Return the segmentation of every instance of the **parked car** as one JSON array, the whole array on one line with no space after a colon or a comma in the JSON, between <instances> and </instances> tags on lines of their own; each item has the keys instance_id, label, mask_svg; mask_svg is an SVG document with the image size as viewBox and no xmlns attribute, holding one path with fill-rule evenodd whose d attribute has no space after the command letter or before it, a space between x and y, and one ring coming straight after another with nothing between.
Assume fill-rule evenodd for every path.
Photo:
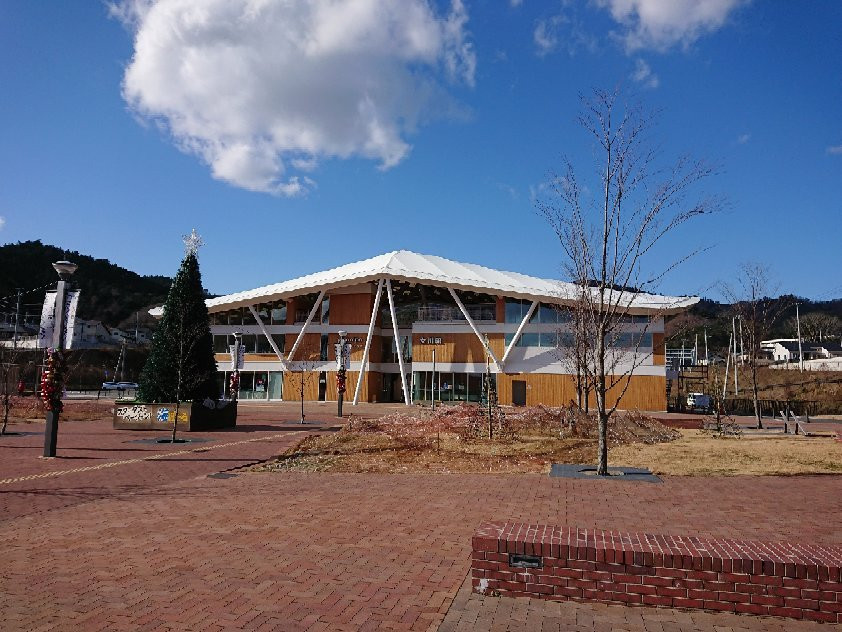
<instances>
[{"instance_id":1,"label":"parked car","mask_svg":"<svg viewBox=\"0 0 842 632\"><path fill-rule=\"evenodd\" d=\"M139 384L132 382L116 382L108 381L102 383L101 390L135 390L139 388Z\"/></svg>"},{"instance_id":2,"label":"parked car","mask_svg":"<svg viewBox=\"0 0 842 632\"><path fill-rule=\"evenodd\" d=\"M711 409L711 399L709 395L702 393L689 393L687 397L687 406L692 410L701 410L706 411Z\"/></svg>"}]
</instances>

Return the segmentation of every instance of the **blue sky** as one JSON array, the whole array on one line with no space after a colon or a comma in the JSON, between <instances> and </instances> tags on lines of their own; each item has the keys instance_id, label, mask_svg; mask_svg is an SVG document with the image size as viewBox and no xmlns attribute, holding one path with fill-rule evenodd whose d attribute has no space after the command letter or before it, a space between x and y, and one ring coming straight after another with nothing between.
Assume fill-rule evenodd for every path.
<instances>
[{"instance_id":1,"label":"blue sky","mask_svg":"<svg viewBox=\"0 0 842 632\"><path fill-rule=\"evenodd\" d=\"M104 258L143 274L173 274L182 255L181 236L195 227L207 242L200 254L205 284L215 294L246 289L402 248L544 277L560 277L563 258L553 233L535 211L533 196L565 154L584 171L593 164L593 147L576 123L580 95L596 87L621 89L661 113L652 137L667 157L685 153L717 163L720 173L705 184L703 192L726 197L727 209L676 234L661 252L665 259L702 245L712 249L674 271L658 289L667 293L716 295L715 283L728 280L741 261L768 263L780 291L823 299L842 296L840 239L842 225L842 2L786 2L603 0L572 2L483 0L427 3L423 0L341 3L339 16L316 3L172 0L157 3L43 2L5 0L0 13L0 243L36 239Z\"/></svg>"}]
</instances>

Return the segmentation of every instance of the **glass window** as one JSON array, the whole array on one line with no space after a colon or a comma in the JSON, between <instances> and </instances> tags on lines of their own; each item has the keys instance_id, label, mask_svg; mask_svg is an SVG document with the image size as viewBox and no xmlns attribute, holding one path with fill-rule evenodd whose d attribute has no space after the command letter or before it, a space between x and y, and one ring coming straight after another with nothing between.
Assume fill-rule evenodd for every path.
<instances>
[{"instance_id":1,"label":"glass window","mask_svg":"<svg viewBox=\"0 0 842 632\"><path fill-rule=\"evenodd\" d=\"M557 346L558 336L557 332L541 332L539 335L539 346L544 347L554 348Z\"/></svg>"},{"instance_id":2,"label":"glass window","mask_svg":"<svg viewBox=\"0 0 842 632\"><path fill-rule=\"evenodd\" d=\"M274 341L280 352L285 352L285 334L271 334L271 336Z\"/></svg>"},{"instance_id":3,"label":"glass window","mask_svg":"<svg viewBox=\"0 0 842 632\"><path fill-rule=\"evenodd\" d=\"M242 314L242 310L239 308L236 309L230 310L227 312L228 320L227 324L232 325L243 325Z\"/></svg>"},{"instance_id":4,"label":"glass window","mask_svg":"<svg viewBox=\"0 0 842 632\"><path fill-rule=\"evenodd\" d=\"M282 399L283 376L283 372L269 372L268 376L269 380L268 394L268 398L277 400Z\"/></svg>"},{"instance_id":5,"label":"glass window","mask_svg":"<svg viewBox=\"0 0 842 632\"><path fill-rule=\"evenodd\" d=\"M326 297L322 299L321 307L321 324L329 324L330 298Z\"/></svg>"},{"instance_id":6,"label":"glass window","mask_svg":"<svg viewBox=\"0 0 842 632\"><path fill-rule=\"evenodd\" d=\"M265 399L268 391L268 373L264 371L254 372L254 399Z\"/></svg>"},{"instance_id":7,"label":"glass window","mask_svg":"<svg viewBox=\"0 0 842 632\"><path fill-rule=\"evenodd\" d=\"M328 335L323 333L320 338L320 361L327 361L329 352Z\"/></svg>"},{"instance_id":8,"label":"glass window","mask_svg":"<svg viewBox=\"0 0 842 632\"><path fill-rule=\"evenodd\" d=\"M270 309L270 318L271 324L277 325L286 324L287 312L287 306L285 301L279 301Z\"/></svg>"},{"instance_id":9,"label":"glass window","mask_svg":"<svg viewBox=\"0 0 842 632\"><path fill-rule=\"evenodd\" d=\"M256 353L256 334L243 334L241 338L241 343L244 349L244 353Z\"/></svg>"},{"instance_id":10,"label":"glass window","mask_svg":"<svg viewBox=\"0 0 842 632\"><path fill-rule=\"evenodd\" d=\"M484 374L472 373L467 375L468 381L468 386L467 390L468 394L468 401L477 402L481 401L482 397L483 375Z\"/></svg>"},{"instance_id":11,"label":"glass window","mask_svg":"<svg viewBox=\"0 0 842 632\"><path fill-rule=\"evenodd\" d=\"M270 320L269 319L269 306L266 304L258 304L255 308L263 324L269 324Z\"/></svg>"},{"instance_id":12,"label":"glass window","mask_svg":"<svg viewBox=\"0 0 842 632\"><path fill-rule=\"evenodd\" d=\"M523 319L529 308L532 302L525 301L518 299L505 299L505 323L520 323Z\"/></svg>"},{"instance_id":13,"label":"glass window","mask_svg":"<svg viewBox=\"0 0 842 632\"><path fill-rule=\"evenodd\" d=\"M256 353L273 353L273 350L267 338L262 334L256 334Z\"/></svg>"},{"instance_id":14,"label":"glass window","mask_svg":"<svg viewBox=\"0 0 842 632\"><path fill-rule=\"evenodd\" d=\"M467 375L464 373L455 373L454 378L453 401L467 401L468 397L467 388Z\"/></svg>"},{"instance_id":15,"label":"glass window","mask_svg":"<svg viewBox=\"0 0 842 632\"><path fill-rule=\"evenodd\" d=\"M454 395L454 380L453 373L447 372L445 373L437 373L438 384L440 391L440 397L441 401L453 401Z\"/></svg>"},{"instance_id":16,"label":"glass window","mask_svg":"<svg viewBox=\"0 0 842 632\"><path fill-rule=\"evenodd\" d=\"M539 333L522 333L522 334L517 346L530 347L535 347L539 346Z\"/></svg>"},{"instance_id":17,"label":"glass window","mask_svg":"<svg viewBox=\"0 0 842 632\"><path fill-rule=\"evenodd\" d=\"M229 335L213 335L214 349L214 353L227 353L230 351L229 346Z\"/></svg>"},{"instance_id":18,"label":"glass window","mask_svg":"<svg viewBox=\"0 0 842 632\"><path fill-rule=\"evenodd\" d=\"M243 317L242 315L244 325L256 325L257 322L249 307L243 307L242 310Z\"/></svg>"}]
</instances>

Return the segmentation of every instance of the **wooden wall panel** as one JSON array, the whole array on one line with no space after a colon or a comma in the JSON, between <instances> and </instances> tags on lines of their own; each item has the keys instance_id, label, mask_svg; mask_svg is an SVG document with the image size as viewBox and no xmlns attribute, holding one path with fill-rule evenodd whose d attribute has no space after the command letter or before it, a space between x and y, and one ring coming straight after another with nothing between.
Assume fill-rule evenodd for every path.
<instances>
[{"instance_id":1,"label":"wooden wall panel","mask_svg":"<svg viewBox=\"0 0 842 632\"><path fill-rule=\"evenodd\" d=\"M501 297L497 297L496 302L496 323L505 323L505 299Z\"/></svg>"},{"instance_id":2,"label":"wooden wall panel","mask_svg":"<svg viewBox=\"0 0 842 632\"><path fill-rule=\"evenodd\" d=\"M369 324L374 300L373 294L338 294L330 296L330 314L329 319L331 325L365 325Z\"/></svg>"},{"instance_id":3,"label":"wooden wall panel","mask_svg":"<svg viewBox=\"0 0 842 632\"><path fill-rule=\"evenodd\" d=\"M570 375L546 374L522 374L512 375L498 374L497 378L499 402L504 405L512 405L512 380L526 381L527 405L532 406L542 404L546 406L557 407L569 404L571 400L575 402L577 398L574 378ZM666 410L665 376L633 376L621 402L621 408L627 410L634 409L660 411ZM622 384L619 384L608 392L608 400L612 405L622 390ZM595 407L595 398L592 393L590 399L591 407Z\"/></svg>"},{"instance_id":4,"label":"wooden wall panel","mask_svg":"<svg viewBox=\"0 0 842 632\"><path fill-rule=\"evenodd\" d=\"M665 342L663 333L652 333L653 353L653 364L663 366L665 363Z\"/></svg>"},{"instance_id":5,"label":"wooden wall panel","mask_svg":"<svg viewBox=\"0 0 842 632\"><path fill-rule=\"evenodd\" d=\"M471 332L462 334L413 334L413 362L432 362L432 349L436 348L436 362L484 363L486 359L485 348L476 335ZM489 345L498 358L502 357L503 349L503 334L488 334ZM434 345L420 342L421 337L427 339L431 337L441 339L441 344Z\"/></svg>"},{"instance_id":6,"label":"wooden wall panel","mask_svg":"<svg viewBox=\"0 0 842 632\"><path fill-rule=\"evenodd\" d=\"M302 378L304 382L304 401L318 401L318 380L319 372L299 372L285 371L283 374L283 397L284 401L300 401L300 391Z\"/></svg>"},{"instance_id":7,"label":"wooden wall panel","mask_svg":"<svg viewBox=\"0 0 842 632\"><path fill-rule=\"evenodd\" d=\"M306 333L292 360L293 362L298 361L318 361L320 356L320 345L321 339L319 333ZM292 349L298 334L285 334L285 340L286 358Z\"/></svg>"},{"instance_id":8,"label":"wooden wall panel","mask_svg":"<svg viewBox=\"0 0 842 632\"><path fill-rule=\"evenodd\" d=\"M379 397L381 382L381 374L377 372L366 372L361 387L360 402L377 402ZM284 372L283 401L300 401L300 388L301 372ZM304 372L304 401L318 401L319 390L318 385L319 371ZM338 395L335 371L327 371L326 376L326 401L337 401ZM349 371L347 375L345 401L349 405L353 401L358 372Z\"/></svg>"}]
</instances>

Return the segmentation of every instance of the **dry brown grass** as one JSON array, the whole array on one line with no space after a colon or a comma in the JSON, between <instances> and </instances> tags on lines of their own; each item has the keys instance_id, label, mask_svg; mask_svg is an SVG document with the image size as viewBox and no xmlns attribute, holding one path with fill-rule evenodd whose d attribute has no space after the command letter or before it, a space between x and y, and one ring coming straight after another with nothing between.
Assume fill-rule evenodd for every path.
<instances>
[{"instance_id":1,"label":"dry brown grass","mask_svg":"<svg viewBox=\"0 0 842 632\"><path fill-rule=\"evenodd\" d=\"M100 400L64 400L64 406L61 415L61 422L74 421L110 420L115 400L105 399ZM16 397L12 398L10 414L10 422L23 423L43 422L46 416L46 412L43 402L40 397Z\"/></svg>"},{"instance_id":2,"label":"dry brown grass","mask_svg":"<svg viewBox=\"0 0 842 632\"><path fill-rule=\"evenodd\" d=\"M645 467L658 474L689 476L722 475L788 475L811 474L842 474L842 443L830 438L810 438L795 436L736 438L717 438L698 430L681 430L681 438L670 443L655 445L638 444L619 446L611 451L609 459L612 464L636 467Z\"/></svg>"},{"instance_id":3,"label":"dry brown grass","mask_svg":"<svg viewBox=\"0 0 842 632\"><path fill-rule=\"evenodd\" d=\"M481 408L464 405L443 408L434 415L409 415L398 413L376 419L356 421L334 435L308 437L274 461L254 468L263 471L290 470L344 472L492 472L497 473L548 472L552 463L590 463L596 460L596 423L575 411L539 407L509 411L502 421L494 424L494 440L487 439L488 422ZM620 414L610 428L609 445L643 442L649 443L673 440L679 436L677 432L639 413Z\"/></svg>"}]
</instances>

